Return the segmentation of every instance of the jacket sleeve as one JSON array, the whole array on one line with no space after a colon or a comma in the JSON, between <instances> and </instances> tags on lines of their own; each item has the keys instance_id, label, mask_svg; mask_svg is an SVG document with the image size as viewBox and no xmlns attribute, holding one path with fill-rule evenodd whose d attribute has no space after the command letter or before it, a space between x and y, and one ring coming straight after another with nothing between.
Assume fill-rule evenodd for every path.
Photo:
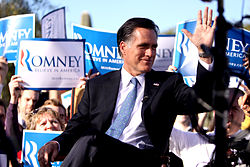
<instances>
[{"instance_id":1,"label":"jacket sleeve","mask_svg":"<svg viewBox=\"0 0 250 167\"><path fill-rule=\"evenodd\" d=\"M5 125L6 131L6 135L12 139L12 140L15 144L18 149L21 149L22 141L22 131L20 127L19 126L18 119L17 104L12 104L10 103L7 109L6 116Z\"/></svg>"},{"instance_id":2,"label":"jacket sleeve","mask_svg":"<svg viewBox=\"0 0 250 167\"><path fill-rule=\"evenodd\" d=\"M78 106L78 111L69 121L64 132L60 135L57 137L52 140L54 140L58 142L60 146L60 153L58 154L64 155L68 153L74 144L79 138L79 137L87 132L90 127L89 124L89 118L88 114L89 108L89 102L88 104L89 98L89 84L87 81L86 86L86 87L82 98Z\"/></svg>"}]
</instances>

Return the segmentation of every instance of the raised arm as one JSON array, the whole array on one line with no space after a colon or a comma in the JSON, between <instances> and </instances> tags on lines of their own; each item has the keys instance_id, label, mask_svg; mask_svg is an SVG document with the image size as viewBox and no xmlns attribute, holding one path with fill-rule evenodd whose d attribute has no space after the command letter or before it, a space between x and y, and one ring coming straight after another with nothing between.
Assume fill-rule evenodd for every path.
<instances>
[{"instance_id":1,"label":"raised arm","mask_svg":"<svg viewBox=\"0 0 250 167\"><path fill-rule=\"evenodd\" d=\"M186 29L182 29L182 31L190 40L197 48L200 56L201 60L204 61L209 64L213 61L212 60L211 56L202 54L204 53L204 52L201 47L202 44L206 46L207 47L211 48L213 43L214 36L216 27L216 21L217 17L215 17L213 25L212 24L212 20L213 10L209 10L207 6L204 11L203 18L202 15L202 11L200 10L198 11L197 22L196 26L195 31L193 34L187 30Z\"/></svg>"}]
</instances>

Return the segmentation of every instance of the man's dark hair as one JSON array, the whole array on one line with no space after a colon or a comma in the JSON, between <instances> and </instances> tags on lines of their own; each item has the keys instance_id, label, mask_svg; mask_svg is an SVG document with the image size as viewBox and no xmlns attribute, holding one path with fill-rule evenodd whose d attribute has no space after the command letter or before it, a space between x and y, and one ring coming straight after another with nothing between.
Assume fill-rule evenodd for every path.
<instances>
[{"instance_id":1,"label":"man's dark hair","mask_svg":"<svg viewBox=\"0 0 250 167\"><path fill-rule=\"evenodd\" d=\"M128 20L119 28L119 29L117 33L117 40L118 50L121 56L121 52L119 46L121 41L127 41L131 38L132 34L136 28L143 28L150 29L154 30L157 36L158 36L159 31L159 27L151 20L146 18L132 18Z\"/></svg>"}]
</instances>

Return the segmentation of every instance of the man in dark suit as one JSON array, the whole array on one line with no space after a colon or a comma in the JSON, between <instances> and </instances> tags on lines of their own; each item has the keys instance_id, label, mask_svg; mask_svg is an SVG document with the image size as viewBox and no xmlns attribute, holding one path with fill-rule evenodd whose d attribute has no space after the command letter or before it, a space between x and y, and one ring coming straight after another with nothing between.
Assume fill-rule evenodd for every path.
<instances>
[{"instance_id":1,"label":"man in dark suit","mask_svg":"<svg viewBox=\"0 0 250 167\"><path fill-rule=\"evenodd\" d=\"M46 144L39 150L38 159L41 166L48 166L49 162L60 158L57 157L68 155L61 166L122 166L126 167L137 166L161 166L160 157L168 152L168 139L170 135L175 118L177 114L186 114L205 111L197 102L197 96L207 101L211 98L212 80L212 75L200 64L198 65L197 78L197 82L193 88L188 87L183 81L181 74L168 72L158 72L151 69L156 55L158 28L151 20L144 18L132 18L125 22L118 31L117 36L118 47L121 55L124 60L124 64L121 70L111 72L99 77L89 80L86 84L86 88L82 99L78 107L78 111L68 123L66 130L60 135ZM203 20L201 12L199 10L196 29L194 35L186 30L183 31L198 48L199 53L203 52L199 45L204 44L211 48L216 22L211 28L212 18L212 11L205 8ZM135 102L125 127L119 135L114 137L112 133L118 130L115 124L123 107L123 103L134 86L137 92ZM212 63L212 57L202 54L199 62L208 65ZM133 78L136 78L136 87L129 81Z\"/></svg>"}]
</instances>

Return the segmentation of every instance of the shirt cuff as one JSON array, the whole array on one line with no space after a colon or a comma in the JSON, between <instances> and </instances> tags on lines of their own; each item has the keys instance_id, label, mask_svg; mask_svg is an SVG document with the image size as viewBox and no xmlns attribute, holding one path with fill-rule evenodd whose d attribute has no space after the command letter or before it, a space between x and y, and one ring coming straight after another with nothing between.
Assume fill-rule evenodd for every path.
<instances>
[{"instance_id":1,"label":"shirt cuff","mask_svg":"<svg viewBox=\"0 0 250 167\"><path fill-rule=\"evenodd\" d=\"M198 61L199 61L199 62L206 70L211 71L212 71L214 64L214 62L213 59L211 64L207 64L207 63L201 60L200 61L200 57Z\"/></svg>"}]
</instances>

